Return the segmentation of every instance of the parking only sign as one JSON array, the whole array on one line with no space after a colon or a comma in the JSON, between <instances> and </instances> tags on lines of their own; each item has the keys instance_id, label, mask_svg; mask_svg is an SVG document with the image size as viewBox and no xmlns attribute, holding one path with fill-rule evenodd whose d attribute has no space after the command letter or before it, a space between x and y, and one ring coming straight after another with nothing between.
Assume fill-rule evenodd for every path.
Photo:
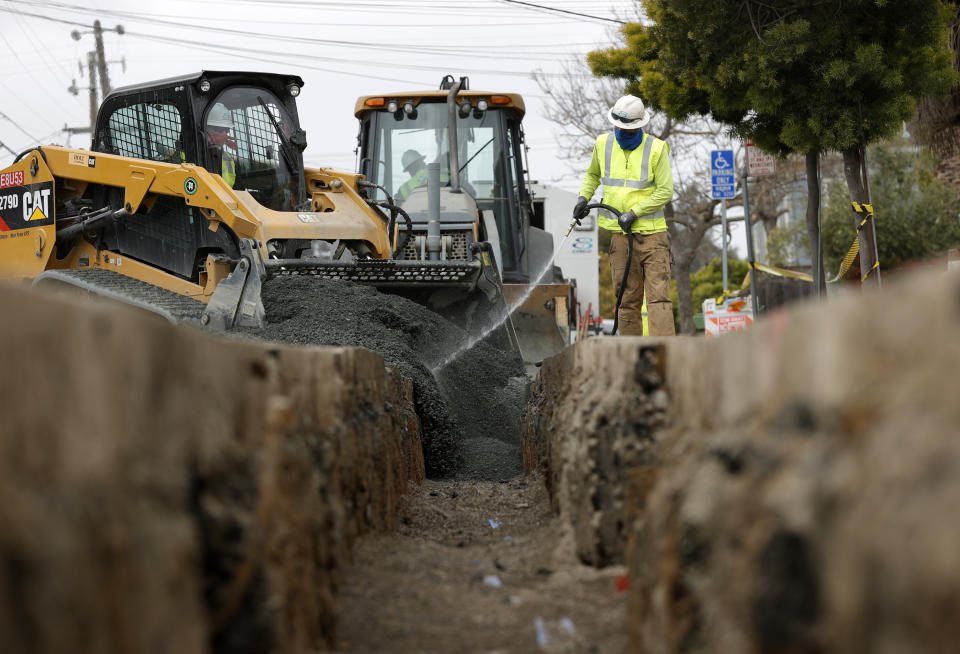
<instances>
[{"instance_id":1,"label":"parking only sign","mask_svg":"<svg viewBox=\"0 0 960 654\"><path fill-rule=\"evenodd\" d=\"M735 197L735 171L733 154L733 150L713 150L711 153L711 173L712 199L726 199Z\"/></svg>"}]
</instances>

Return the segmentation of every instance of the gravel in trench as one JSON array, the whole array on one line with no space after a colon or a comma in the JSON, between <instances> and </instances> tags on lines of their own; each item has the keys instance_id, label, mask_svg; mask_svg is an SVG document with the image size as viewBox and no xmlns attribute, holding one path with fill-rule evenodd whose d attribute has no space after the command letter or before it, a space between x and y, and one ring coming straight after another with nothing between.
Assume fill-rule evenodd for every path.
<instances>
[{"instance_id":1,"label":"gravel in trench","mask_svg":"<svg viewBox=\"0 0 960 654\"><path fill-rule=\"evenodd\" d=\"M268 323L263 329L241 331L257 338L297 345L357 346L381 353L387 364L412 380L428 478L441 479L482 480L506 480L523 472L519 447L522 411L527 399L528 379L519 360L485 342L478 343L435 373L430 368L469 341L469 334L443 317L404 297L380 292L372 287L345 281L297 276L270 280L264 284L262 295Z\"/></svg>"}]
</instances>

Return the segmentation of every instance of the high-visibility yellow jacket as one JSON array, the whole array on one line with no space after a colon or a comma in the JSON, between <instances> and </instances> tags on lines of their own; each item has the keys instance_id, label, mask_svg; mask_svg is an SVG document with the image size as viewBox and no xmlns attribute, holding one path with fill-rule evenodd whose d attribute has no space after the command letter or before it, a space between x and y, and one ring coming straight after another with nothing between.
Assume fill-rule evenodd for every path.
<instances>
[{"instance_id":1,"label":"high-visibility yellow jacket","mask_svg":"<svg viewBox=\"0 0 960 654\"><path fill-rule=\"evenodd\" d=\"M417 189L428 185L428 169L425 167L419 170L400 186L394 195L395 201L402 202L407 199L412 192ZM440 174L440 183L445 184L449 183L449 174L445 169L441 169Z\"/></svg>"},{"instance_id":2,"label":"high-visibility yellow jacket","mask_svg":"<svg viewBox=\"0 0 960 654\"><path fill-rule=\"evenodd\" d=\"M221 163L221 175L225 182L232 188L236 181L236 157L225 150L222 152Z\"/></svg>"},{"instance_id":3,"label":"high-visibility yellow jacket","mask_svg":"<svg viewBox=\"0 0 960 654\"><path fill-rule=\"evenodd\" d=\"M225 182L232 188L236 181L236 157L230 153L224 150L222 153L221 162L221 175ZM181 150L180 157L183 162L186 162L186 156Z\"/></svg>"},{"instance_id":4,"label":"high-visibility yellow jacket","mask_svg":"<svg viewBox=\"0 0 960 654\"><path fill-rule=\"evenodd\" d=\"M598 186L602 186L603 202L624 213L632 209L638 217L632 228L633 233L649 234L667 231L663 208L673 198L673 181L669 158L669 146L663 141L645 133L640 146L631 151L623 151L612 134L602 134L597 138L591 162L584 177L579 195L591 199ZM598 226L610 231L622 233L616 218L601 209Z\"/></svg>"}]
</instances>

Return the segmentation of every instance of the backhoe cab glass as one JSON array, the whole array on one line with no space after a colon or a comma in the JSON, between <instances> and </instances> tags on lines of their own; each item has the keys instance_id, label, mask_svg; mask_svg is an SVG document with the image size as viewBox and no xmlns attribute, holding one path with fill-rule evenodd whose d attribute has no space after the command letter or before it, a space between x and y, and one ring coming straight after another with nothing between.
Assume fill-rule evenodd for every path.
<instances>
[{"instance_id":1,"label":"backhoe cab glass","mask_svg":"<svg viewBox=\"0 0 960 654\"><path fill-rule=\"evenodd\" d=\"M297 131L297 124L276 97L265 89L253 87L231 87L220 94L209 104L203 118L202 133L206 169L221 174L225 182L235 189L249 192L262 206L279 211L294 211L305 200L299 172L302 168L300 151L290 143L291 135Z\"/></svg>"},{"instance_id":2,"label":"backhoe cab glass","mask_svg":"<svg viewBox=\"0 0 960 654\"><path fill-rule=\"evenodd\" d=\"M373 163L370 172L370 180L387 188L400 206L418 189L425 193L427 184L426 164L439 162L441 186L450 186L448 123L448 109L446 104L421 102L413 113L381 111L373 113L372 141L365 146L365 154ZM511 149L512 138L501 111L488 110L477 116L472 113L465 118L458 115L457 124L461 188L475 199L481 212L492 212L500 235L502 264L505 270L515 269L520 241L517 197L519 192L510 163L515 159Z\"/></svg>"}]
</instances>

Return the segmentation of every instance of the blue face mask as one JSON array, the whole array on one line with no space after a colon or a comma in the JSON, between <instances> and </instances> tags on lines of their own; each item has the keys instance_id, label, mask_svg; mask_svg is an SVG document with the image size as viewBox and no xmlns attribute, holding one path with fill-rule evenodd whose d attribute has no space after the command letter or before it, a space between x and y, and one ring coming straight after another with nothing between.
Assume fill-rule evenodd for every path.
<instances>
[{"instance_id":1,"label":"blue face mask","mask_svg":"<svg viewBox=\"0 0 960 654\"><path fill-rule=\"evenodd\" d=\"M642 129L637 129L635 133L629 135L626 131L619 128L615 128L615 135L617 142L621 149L626 150L633 150L640 146L643 139L644 133Z\"/></svg>"}]
</instances>

